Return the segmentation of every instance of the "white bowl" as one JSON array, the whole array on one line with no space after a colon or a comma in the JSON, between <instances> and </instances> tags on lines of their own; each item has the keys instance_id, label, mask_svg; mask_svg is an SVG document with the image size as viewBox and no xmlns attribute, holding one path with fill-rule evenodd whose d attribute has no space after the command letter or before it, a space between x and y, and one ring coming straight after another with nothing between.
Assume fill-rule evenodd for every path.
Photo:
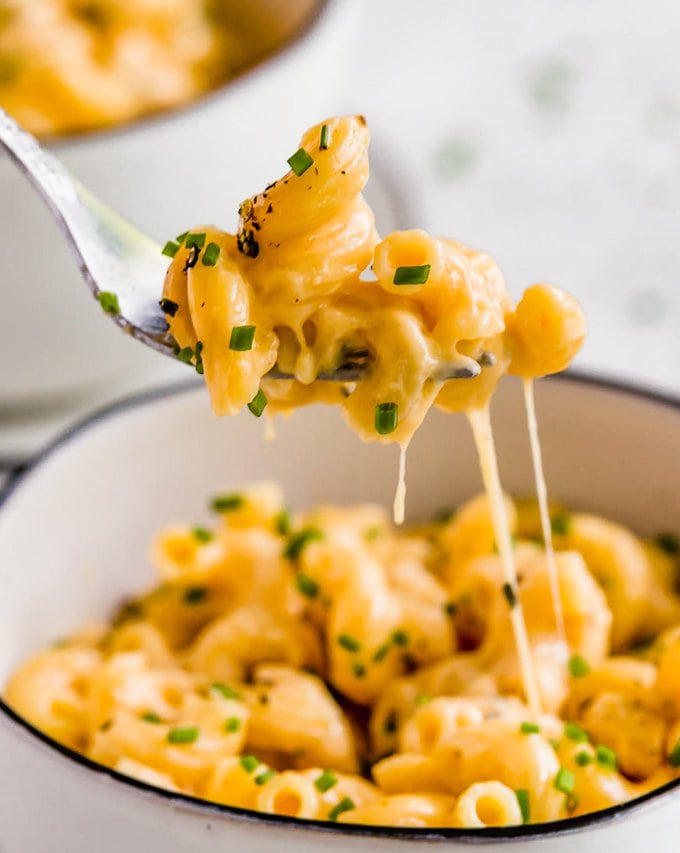
<instances>
[{"instance_id":1,"label":"white bowl","mask_svg":"<svg viewBox=\"0 0 680 853\"><path fill-rule=\"evenodd\" d=\"M276 442L263 442L263 425L249 414L219 421L211 415L205 391L192 383L168 392L157 392L119 405L80 425L45 452L5 496L0 516L0 685L24 656L91 619L106 616L124 596L152 580L145 558L151 535L170 521L199 521L213 492L264 479L280 480L292 507L304 508L318 502L391 501L396 477L397 449L363 444L347 429L336 410L322 407L304 410L279 426ZM457 850L476 848L480 842L504 842L503 850L552 852L639 851L653 837L655 851L677 851L678 781L635 802L563 823L478 832L374 829L302 822L217 806L156 790L92 763L41 735L0 702L0 843L3 853L92 853L118 853L125 849L147 853L310 851L429 850L439 842ZM677 527L680 510L680 403L586 378L570 377L539 382L537 396L548 480L553 496L572 506L610 515L644 534ZM413 519L459 502L481 489L476 459L464 419L433 412L413 442L408 457L408 513ZM517 383L506 381L493 407L504 486L517 494L532 493L532 482L523 412Z\"/></svg>"},{"instance_id":2,"label":"white bowl","mask_svg":"<svg viewBox=\"0 0 680 853\"><path fill-rule=\"evenodd\" d=\"M344 74L357 0L249 0L249 14L256 10L290 35L283 47L250 71L187 106L115 129L74 136L50 146L67 167L103 200L162 242L198 223L209 222L235 228L239 202L286 170L286 161L306 127L342 109ZM115 399L115 390L140 388L150 380L178 379L182 368L133 344L106 319L80 279L75 262L48 211L7 157L0 154L0 230L2 234L0 292L0 408L4 416L3 430L12 425L8 417L43 418L47 409L74 409L82 399ZM10 455L4 448L0 429L0 454Z\"/></svg>"}]
</instances>

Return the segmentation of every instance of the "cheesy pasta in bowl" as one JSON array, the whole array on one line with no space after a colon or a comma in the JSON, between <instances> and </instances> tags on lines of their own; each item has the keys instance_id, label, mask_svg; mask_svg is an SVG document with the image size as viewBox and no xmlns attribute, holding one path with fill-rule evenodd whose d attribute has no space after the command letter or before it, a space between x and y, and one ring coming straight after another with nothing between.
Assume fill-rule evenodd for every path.
<instances>
[{"instance_id":1,"label":"cheesy pasta in bowl","mask_svg":"<svg viewBox=\"0 0 680 853\"><path fill-rule=\"evenodd\" d=\"M572 850L574 829L583 850L632 850L653 833L658 850L674 850L678 729L676 653L679 607L676 592L680 412L674 404L603 384L570 378L544 381L537 390L547 473L556 502L550 509L566 638L557 631L536 503L505 497L524 613L541 691L538 714L527 704L510 625L511 606L477 465L464 420L440 413L430 416L412 441L408 524L396 529L382 507L389 503L393 451L356 442L332 408L308 408L280 426L275 442L263 443L250 412L222 421L210 415L203 390L193 387L139 401L85 426L57 446L9 493L0 512L0 563L6 594L0 605L0 677L5 685L0 720L0 769L13 768L11 789L0 772L0 818L11 849L40 849L24 803L39 794L50 833L89 832L99 851L117 850L127 831L148 850L279 849L286 843L305 849L372 850L391 839L419 850L439 839L460 850L486 839L504 839L508 849ZM508 494L529 495L534 491L519 388L510 380L501 386L493 406L503 478ZM121 459L135 460L133 501L129 469ZM173 832L162 831L172 813Z\"/></svg>"}]
</instances>

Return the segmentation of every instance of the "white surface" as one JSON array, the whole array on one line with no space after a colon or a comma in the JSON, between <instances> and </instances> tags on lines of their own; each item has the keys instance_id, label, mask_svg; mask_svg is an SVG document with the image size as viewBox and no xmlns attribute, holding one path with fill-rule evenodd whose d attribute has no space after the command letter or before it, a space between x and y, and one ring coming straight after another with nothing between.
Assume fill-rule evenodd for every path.
<instances>
[{"instance_id":1,"label":"white surface","mask_svg":"<svg viewBox=\"0 0 680 853\"><path fill-rule=\"evenodd\" d=\"M152 533L171 521L201 520L210 493L269 477L282 482L290 505L298 509L320 501L376 500L389 506L396 478L397 449L363 444L346 428L336 408L306 409L281 425L275 443L263 442L263 425L248 414L218 421L210 413L202 387L107 419L62 445L18 487L0 511L0 683L25 655L91 618L105 616L124 595L147 584L151 576L144 557ZM369 839L352 839L238 823L231 817L141 794L103 772L88 771L27 734L0 712L0 845L4 853L118 853L126 849L148 853L305 850L375 851L401 846ZM537 408L542 417L546 470L553 497L586 509L598 509L648 532L675 525L680 514L680 410L565 380L547 380L537 390ZM476 460L464 419L433 413L410 447L408 513L413 519L461 500L480 489ZM503 846L508 853L527 851L600 853L603 849L634 853L653 830L655 852L676 851L678 798L676 793L599 829ZM509 491L530 492L531 476L524 419L517 382L505 382L494 410L504 484ZM404 845L410 851L430 849L423 841Z\"/></svg>"}]
</instances>

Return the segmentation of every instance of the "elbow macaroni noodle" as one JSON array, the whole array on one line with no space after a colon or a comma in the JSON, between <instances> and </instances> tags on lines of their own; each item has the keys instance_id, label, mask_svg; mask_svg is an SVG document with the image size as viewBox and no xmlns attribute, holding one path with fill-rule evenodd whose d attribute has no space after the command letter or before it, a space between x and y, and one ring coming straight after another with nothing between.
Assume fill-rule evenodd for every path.
<instances>
[{"instance_id":1,"label":"elbow macaroni noodle","mask_svg":"<svg viewBox=\"0 0 680 853\"><path fill-rule=\"evenodd\" d=\"M561 530L556 558L564 604L567 647L550 619L546 553L535 537L534 505L505 498L518 538L515 546L530 643L540 667L544 710L535 716L525 703L502 592L500 558L487 535L489 499L474 497L453 516L408 530L393 527L378 507L321 508L290 518L276 486L259 486L213 504L223 509L214 528L171 527L157 536L152 552L161 585L124 603L107 627L74 635L19 665L6 688L6 699L16 711L55 740L107 766L151 785L228 805L299 818L408 827L495 827L568 818L624 802L676 777L680 763L680 627L674 614L680 602L646 556L643 592L612 606L602 585L601 567L573 548L580 515L553 507L553 524ZM623 529L590 515L599 547L619 554L606 565L613 587L630 571L616 544ZM612 646L634 611L637 630L623 646ZM642 555L659 548L623 530ZM659 624L659 601L666 597L668 621ZM654 640L645 624L661 631Z\"/></svg>"}]
</instances>

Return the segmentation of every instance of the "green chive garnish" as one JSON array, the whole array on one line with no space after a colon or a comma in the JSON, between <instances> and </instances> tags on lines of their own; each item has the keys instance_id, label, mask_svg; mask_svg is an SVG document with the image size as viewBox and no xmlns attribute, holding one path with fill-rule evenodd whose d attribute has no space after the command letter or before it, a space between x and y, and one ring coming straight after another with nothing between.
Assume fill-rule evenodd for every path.
<instances>
[{"instance_id":1,"label":"green chive garnish","mask_svg":"<svg viewBox=\"0 0 680 853\"><path fill-rule=\"evenodd\" d=\"M675 744L673 748L668 757L668 761L670 765L675 768L680 767L680 739Z\"/></svg>"},{"instance_id":2,"label":"green chive garnish","mask_svg":"<svg viewBox=\"0 0 680 853\"><path fill-rule=\"evenodd\" d=\"M431 268L430 263L417 266L401 266L396 268L393 279L393 284L398 285L408 285L423 284L427 282Z\"/></svg>"},{"instance_id":3,"label":"green chive garnish","mask_svg":"<svg viewBox=\"0 0 680 853\"><path fill-rule=\"evenodd\" d=\"M356 662L352 664L352 671L355 677L361 678L365 677L366 673L366 669L364 665L360 662Z\"/></svg>"},{"instance_id":4,"label":"green chive garnish","mask_svg":"<svg viewBox=\"0 0 680 853\"><path fill-rule=\"evenodd\" d=\"M337 821L339 816L344 812L354 809L355 805L352 799L348 797L344 797L328 814L328 821Z\"/></svg>"},{"instance_id":5,"label":"green chive garnish","mask_svg":"<svg viewBox=\"0 0 680 853\"><path fill-rule=\"evenodd\" d=\"M568 794L573 790L575 782L575 776L573 772L567 768L561 767L555 777L554 784L556 789L563 793Z\"/></svg>"},{"instance_id":6,"label":"green chive garnish","mask_svg":"<svg viewBox=\"0 0 680 853\"><path fill-rule=\"evenodd\" d=\"M252 349L256 327L253 325L233 326L230 337L229 348L235 351L248 351Z\"/></svg>"},{"instance_id":7,"label":"green chive garnish","mask_svg":"<svg viewBox=\"0 0 680 853\"><path fill-rule=\"evenodd\" d=\"M588 742L589 737L586 731L575 723L566 723L564 727L564 734L571 740L578 743L583 742Z\"/></svg>"},{"instance_id":8,"label":"green chive garnish","mask_svg":"<svg viewBox=\"0 0 680 853\"><path fill-rule=\"evenodd\" d=\"M274 521L275 528L278 533L283 536L287 536L290 534L291 526L291 516L289 511L284 508L275 516Z\"/></svg>"},{"instance_id":9,"label":"green chive garnish","mask_svg":"<svg viewBox=\"0 0 680 853\"><path fill-rule=\"evenodd\" d=\"M612 770L616 770L618 763L616 753L611 749L603 745L597 745L595 753L596 761L601 767Z\"/></svg>"},{"instance_id":10,"label":"green chive garnish","mask_svg":"<svg viewBox=\"0 0 680 853\"><path fill-rule=\"evenodd\" d=\"M188 587L184 590L183 601L185 604L192 605L200 603L207 597L207 590L203 587Z\"/></svg>"},{"instance_id":11,"label":"green chive garnish","mask_svg":"<svg viewBox=\"0 0 680 853\"><path fill-rule=\"evenodd\" d=\"M292 171L298 176L302 175L313 165L314 161L305 149L299 148L287 161Z\"/></svg>"},{"instance_id":12,"label":"green chive garnish","mask_svg":"<svg viewBox=\"0 0 680 853\"><path fill-rule=\"evenodd\" d=\"M573 813L580 804L580 798L573 793L569 793L566 798L566 809L569 814Z\"/></svg>"},{"instance_id":13,"label":"green chive garnish","mask_svg":"<svg viewBox=\"0 0 680 853\"><path fill-rule=\"evenodd\" d=\"M427 694L418 693L415 698L415 702L416 706L422 706L428 704L432 701L432 697Z\"/></svg>"},{"instance_id":14,"label":"green chive garnish","mask_svg":"<svg viewBox=\"0 0 680 853\"><path fill-rule=\"evenodd\" d=\"M213 242L209 242L205 249L202 256L202 264L206 266L214 266L216 263L221 251L219 245Z\"/></svg>"},{"instance_id":15,"label":"green chive garnish","mask_svg":"<svg viewBox=\"0 0 680 853\"><path fill-rule=\"evenodd\" d=\"M283 551L283 555L286 559L293 560L297 560L303 550L310 542L323 540L324 536L323 532L317 528L312 527L308 527L292 535L288 541Z\"/></svg>"},{"instance_id":16,"label":"green chive garnish","mask_svg":"<svg viewBox=\"0 0 680 853\"><path fill-rule=\"evenodd\" d=\"M393 402L381 403L376 405L374 422L376 432L382 435L390 434L396 430L398 423L398 404Z\"/></svg>"},{"instance_id":17,"label":"green chive garnish","mask_svg":"<svg viewBox=\"0 0 680 853\"><path fill-rule=\"evenodd\" d=\"M189 233L185 239L185 247L188 249L195 247L199 249L203 248L206 240L206 233Z\"/></svg>"},{"instance_id":18,"label":"green chive garnish","mask_svg":"<svg viewBox=\"0 0 680 853\"><path fill-rule=\"evenodd\" d=\"M276 771L270 768L262 773L254 777L254 781L256 785L261 786L267 783L270 779L276 775Z\"/></svg>"},{"instance_id":19,"label":"green chive garnish","mask_svg":"<svg viewBox=\"0 0 680 853\"><path fill-rule=\"evenodd\" d=\"M336 785L338 781L336 774L331 770L326 770L315 780L314 784L318 791L322 793L326 792Z\"/></svg>"},{"instance_id":20,"label":"green chive garnish","mask_svg":"<svg viewBox=\"0 0 680 853\"><path fill-rule=\"evenodd\" d=\"M377 540L381 536L382 532L382 528L378 526L367 528L364 532L364 539L369 542Z\"/></svg>"},{"instance_id":21,"label":"green chive garnish","mask_svg":"<svg viewBox=\"0 0 680 853\"><path fill-rule=\"evenodd\" d=\"M519 729L520 734L536 734L540 733L540 727L538 724L531 722L521 722Z\"/></svg>"},{"instance_id":22,"label":"green chive garnish","mask_svg":"<svg viewBox=\"0 0 680 853\"><path fill-rule=\"evenodd\" d=\"M173 241L167 241L164 246L161 253L173 259L179 250L180 245Z\"/></svg>"},{"instance_id":23,"label":"green chive garnish","mask_svg":"<svg viewBox=\"0 0 680 853\"><path fill-rule=\"evenodd\" d=\"M349 634L345 633L340 633L337 638L337 641L339 645L348 651L355 653L361 651L361 643L355 638Z\"/></svg>"},{"instance_id":24,"label":"green chive garnish","mask_svg":"<svg viewBox=\"0 0 680 853\"><path fill-rule=\"evenodd\" d=\"M324 150L328 149L329 145L330 133L329 125L325 124L321 127L320 138L319 149Z\"/></svg>"},{"instance_id":25,"label":"green chive garnish","mask_svg":"<svg viewBox=\"0 0 680 853\"><path fill-rule=\"evenodd\" d=\"M301 572L296 575L296 585L299 592L304 596L308 598L313 599L318 597L319 587L316 581Z\"/></svg>"},{"instance_id":26,"label":"green chive garnish","mask_svg":"<svg viewBox=\"0 0 680 853\"><path fill-rule=\"evenodd\" d=\"M383 643L378 647L374 653L372 658L373 662L378 663L382 662L386 658L390 651L391 647L390 643Z\"/></svg>"},{"instance_id":27,"label":"green chive garnish","mask_svg":"<svg viewBox=\"0 0 680 853\"><path fill-rule=\"evenodd\" d=\"M118 298L115 293L106 291L100 291L97 297L102 309L109 314L116 314L120 312L120 308Z\"/></svg>"},{"instance_id":28,"label":"green chive garnish","mask_svg":"<svg viewBox=\"0 0 680 853\"><path fill-rule=\"evenodd\" d=\"M214 536L213 532L206 528L200 527L193 527L192 534L195 539L202 544L205 544L213 540Z\"/></svg>"},{"instance_id":29,"label":"green chive garnish","mask_svg":"<svg viewBox=\"0 0 680 853\"><path fill-rule=\"evenodd\" d=\"M549 741L550 744L554 750L558 750L560 746L561 742L560 739L556 738L550 738Z\"/></svg>"},{"instance_id":30,"label":"green chive garnish","mask_svg":"<svg viewBox=\"0 0 680 853\"><path fill-rule=\"evenodd\" d=\"M240 692L233 688L221 682L211 684L210 689L216 691L225 699L240 700L243 698Z\"/></svg>"},{"instance_id":31,"label":"green chive garnish","mask_svg":"<svg viewBox=\"0 0 680 853\"><path fill-rule=\"evenodd\" d=\"M226 732L231 733L237 732L241 726L241 720L237 717L230 717L225 721L225 725L224 727Z\"/></svg>"},{"instance_id":32,"label":"green chive garnish","mask_svg":"<svg viewBox=\"0 0 680 853\"><path fill-rule=\"evenodd\" d=\"M167 741L174 744L190 744L196 741L199 736L199 731L198 727L192 726L190 727L179 727L173 728L168 732Z\"/></svg>"},{"instance_id":33,"label":"green chive garnish","mask_svg":"<svg viewBox=\"0 0 680 853\"><path fill-rule=\"evenodd\" d=\"M176 237L176 242L180 245L182 245L186 239L190 231L186 231Z\"/></svg>"},{"instance_id":34,"label":"green chive garnish","mask_svg":"<svg viewBox=\"0 0 680 853\"><path fill-rule=\"evenodd\" d=\"M143 721L154 724L158 724L162 722L162 720L160 716L154 712L147 712L142 715L141 718Z\"/></svg>"},{"instance_id":35,"label":"green chive garnish","mask_svg":"<svg viewBox=\"0 0 680 853\"><path fill-rule=\"evenodd\" d=\"M572 677L579 678L586 676L590 671L590 667L586 660L581 655L574 654L569 658L568 667L569 671Z\"/></svg>"},{"instance_id":36,"label":"green chive garnish","mask_svg":"<svg viewBox=\"0 0 680 853\"><path fill-rule=\"evenodd\" d=\"M248 404L248 408L252 414L259 418L262 414L268 403L266 396L261 389L260 389L252 400Z\"/></svg>"},{"instance_id":37,"label":"green chive garnish","mask_svg":"<svg viewBox=\"0 0 680 853\"><path fill-rule=\"evenodd\" d=\"M439 510L435 513L432 519L433 523L440 525L445 525L449 523L453 518L455 514L455 510L449 508Z\"/></svg>"},{"instance_id":38,"label":"green chive garnish","mask_svg":"<svg viewBox=\"0 0 680 853\"><path fill-rule=\"evenodd\" d=\"M192 360L194 355L194 351L192 347L188 346L180 349L179 350L176 355L178 359L183 362L189 364Z\"/></svg>"},{"instance_id":39,"label":"green chive garnish","mask_svg":"<svg viewBox=\"0 0 680 853\"><path fill-rule=\"evenodd\" d=\"M672 533L666 532L660 532L655 538L655 544L666 553L672 556L677 556L680 552L680 537Z\"/></svg>"},{"instance_id":40,"label":"green chive garnish","mask_svg":"<svg viewBox=\"0 0 680 853\"><path fill-rule=\"evenodd\" d=\"M508 606L512 609L517 605L517 594L515 589L512 584L508 583L504 583L502 587L502 592L507 602Z\"/></svg>"},{"instance_id":41,"label":"green chive garnish","mask_svg":"<svg viewBox=\"0 0 680 853\"><path fill-rule=\"evenodd\" d=\"M585 752L579 752L573 757L578 766L584 767L592 763L593 759L589 753Z\"/></svg>"},{"instance_id":42,"label":"green chive garnish","mask_svg":"<svg viewBox=\"0 0 680 853\"><path fill-rule=\"evenodd\" d=\"M525 789L516 789L515 793L521 812L523 825L529 823L530 819L530 800L529 791Z\"/></svg>"},{"instance_id":43,"label":"green chive garnish","mask_svg":"<svg viewBox=\"0 0 680 853\"><path fill-rule=\"evenodd\" d=\"M571 517L566 513L561 513L551 518L551 530L554 535L568 535L571 529L572 524Z\"/></svg>"},{"instance_id":44,"label":"green chive garnish","mask_svg":"<svg viewBox=\"0 0 680 853\"><path fill-rule=\"evenodd\" d=\"M397 629L392 632L391 637L392 643L397 646L403 647L409 644L409 636L406 631L401 629Z\"/></svg>"},{"instance_id":45,"label":"green chive garnish","mask_svg":"<svg viewBox=\"0 0 680 853\"><path fill-rule=\"evenodd\" d=\"M251 773L259 766L260 762L255 756L251 755L244 755L240 757L240 765L246 772Z\"/></svg>"},{"instance_id":46,"label":"green chive garnish","mask_svg":"<svg viewBox=\"0 0 680 853\"><path fill-rule=\"evenodd\" d=\"M238 494L226 494L224 495L219 495L213 498L211 504L211 508L214 512L221 513L228 513L240 509L244 503L244 499L242 495Z\"/></svg>"},{"instance_id":47,"label":"green chive garnish","mask_svg":"<svg viewBox=\"0 0 680 853\"><path fill-rule=\"evenodd\" d=\"M167 315L171 317L175 316L177 312L179 307L178 303L166 298L162 298L159 302L162 311Z\"/></svg>"}]
</instances>

